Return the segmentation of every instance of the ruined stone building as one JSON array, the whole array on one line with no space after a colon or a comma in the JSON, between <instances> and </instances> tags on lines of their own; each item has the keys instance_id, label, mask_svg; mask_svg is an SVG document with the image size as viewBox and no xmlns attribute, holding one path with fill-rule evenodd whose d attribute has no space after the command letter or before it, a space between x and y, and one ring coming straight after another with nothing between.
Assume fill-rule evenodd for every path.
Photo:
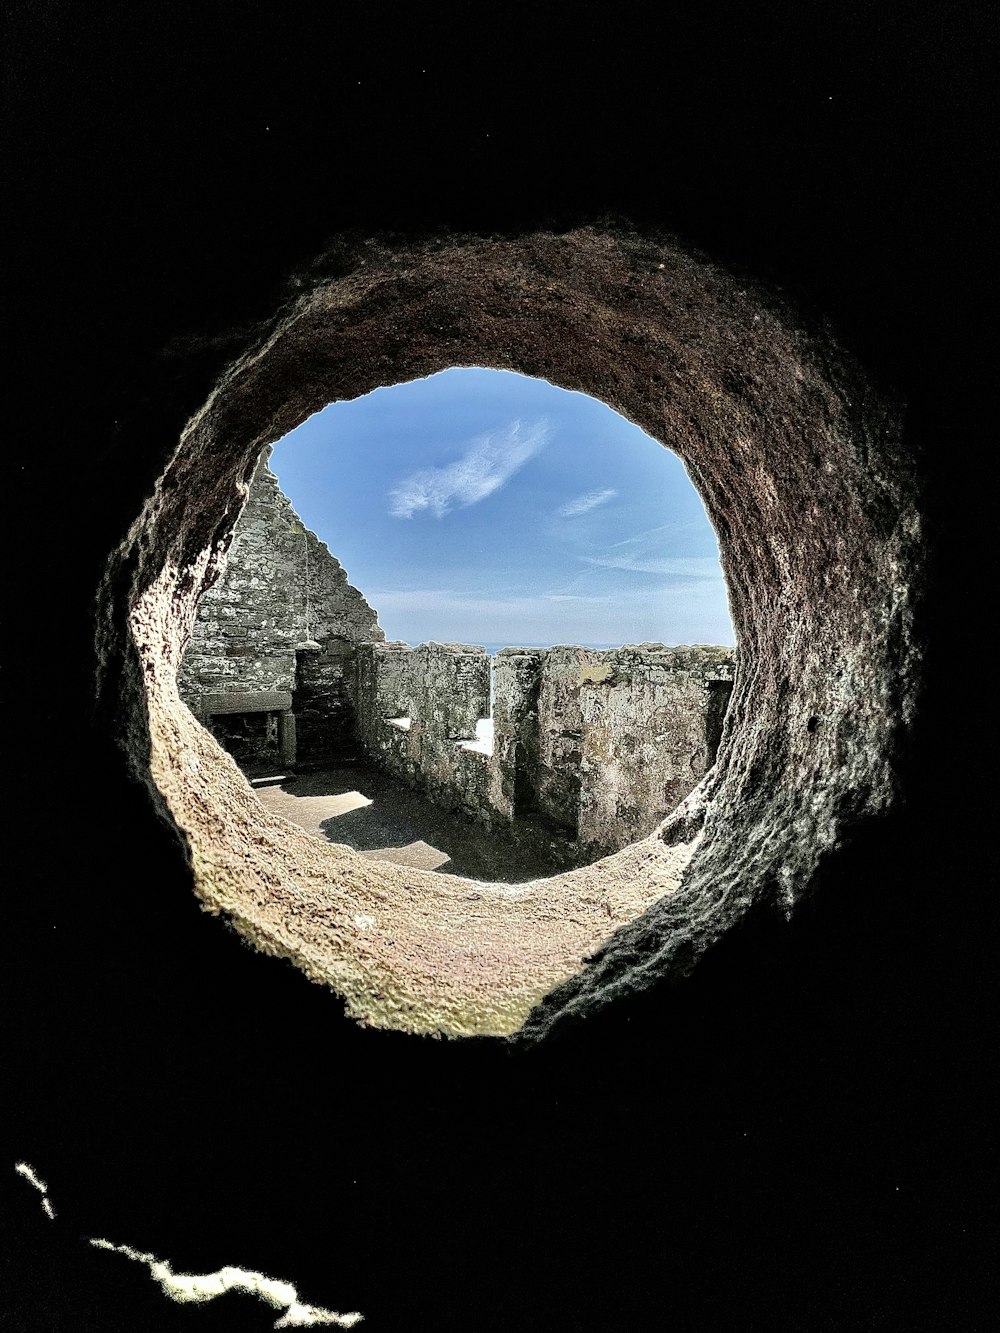
<instances>
[{"instance_id":1,"label":"ruined stone building","mask_svg":"<svg viewBox=\"0 0 1000 1333\"><path fill-rule=\"evenodd\" d=\"M326 547L299 519L268 466L269 450L261 457L221 577L200 601L195 628L178 675L180 694L195 713L240 760L266 759L270 753L287 765L338 759L353 742L353 653L358 646L385 640L376 615L360 593L348 584L346 573Z\"/></svg>"},{"instance_id":2,"label":"ruined stone building","mask_svg":"<svg viewBox=\"0 0 1000 1333\"><path fill-rule=\"evenodd\" d=\"M224 570L215 585L203 596L179 676L180 693L193 712L242 763L318 768L360 758L426 793L437 805L544 846L556 863L574 864L618 849L648 834L690 791L713 762L734 677L734 650L722 647L646 644L602 651L573 646L503 649L492 661L481 645L387 642L373 610L326 547L299 519L268 466L269 451L260 459Z\"/></svg>"}]
</instances>

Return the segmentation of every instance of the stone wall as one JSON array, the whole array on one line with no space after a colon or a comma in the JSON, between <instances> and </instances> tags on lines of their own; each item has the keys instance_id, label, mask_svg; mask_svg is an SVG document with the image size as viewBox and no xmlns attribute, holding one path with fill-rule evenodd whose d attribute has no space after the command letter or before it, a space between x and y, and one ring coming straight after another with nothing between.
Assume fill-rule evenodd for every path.
<instances>
[{"instance_id":1,"label":"stone wall","mask_svg":"<svg viewBox=\"0 0 1000 1333\"><path fill-rule=\"evenodd\" d=\"M204 720L210 723L218 696L251 696L274 691L289 691L297 728L299 759L314 762L334 757L353 742L353 649L357 643L385 639L375 612L347 579L347 574L322 541L305 528L268 467L270 448L261 455L221 576L199 601L196 622L177 677L182 699ZM243 727L242 758L261 757L271 749L276 728ZM231 721L212 724L223 740L237 725ZM255 749L251 742L254 736L265 738ZM234 716L231 702L226 715Z\"/></svg>"},{"instance_id":2,"label":"stone wall","mask_svg":"<svg viewBox=\"0 0 1000 1333\"><path fill-rule=\"evenodd\" d=\"M494 763L493 804L506 818L542 823L553 835L576 842L578 852L589 857L618 849L649 833L694 787L714 761L734 674L735 654L731 648L703 646L668 648L657 643L604 651L562 646L546 650L506 649L497 655L494 671Z\"/></svg>"},{"instance_id":3,"label":"stone wall","mask_svg":"<svg viewBox=\"0 0 1000 1333\"><path fill-rule=\"evenodd\" d=\"M490 663L482 646L425 644L416 649L397 643L367 645L358 648L358 739L371 760L431 796L438 803L492 825L515 825L520 836L544 846L555 861L570 864L614 851L648 834L693 788L714 760L734 672L734 650L722 647L667 647L652 643L604 652L565 645L545 650L505 648L493 661L493 717L487 721Z\"/></svg>"},{"instance_id":4,"label":"stone wall","mask_svg":"<svg viewBox=\"0 0 1000 1333\"><path fill-rule=\"evenodd\" d=\"M645 836L691 791L714 761L721 735L721 717L731 693L734 667L733 650L703 646L670 648L646 644L605 653L596 670L583 670L579 696L581 721L580 784L578 838L587 847L611 850Z\"/></svg>"},{"instance_id":5,"label":"stone wall","mask_svg":"<svg viewBox=\"0 0 1000 1333\"><path fill-rule=\"evenodd\" d=\"M401 642L367 644L357 649L357 715L359 744L370 760L410 785L423 789L436 803L489 823L494 815L489 793L491 773L487 752L477 738L477 724L489 714L490 661L483 646L427 643L414 649Z\"/></svg>"},{"instance_id":6,"label":"stone wall","mask_svg":"<svg viewBox=\"0 0 1000 1333\"><path fill-rule=\"evenodd\" d=\"M358 654L357 670L359 721L363 730L369 730L380 719L412 719L422 730L446 740L475 739L477 722L489 713L490 663L484 647L475 645L426 643L414 649L402 642L380 642L367 645L365 651Z\"/></svg>"}]
</instances>

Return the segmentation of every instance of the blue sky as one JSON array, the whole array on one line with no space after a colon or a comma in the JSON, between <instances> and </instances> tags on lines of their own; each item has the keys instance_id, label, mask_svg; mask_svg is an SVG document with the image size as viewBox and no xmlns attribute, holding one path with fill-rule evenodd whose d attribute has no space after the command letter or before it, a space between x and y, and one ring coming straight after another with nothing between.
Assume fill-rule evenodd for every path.
<instances>
[{"instance_id":1,"label":"blue sky","mask_svg":"<svg viewBox=\"0 0 1000 1333\"><path fill-rule=\"evenodd\" d=\"M450 369L425 379L381 389L358 399L329 405L276 443L270 465L303 521L322 538L375 609L387 637L415 644L429 640L517 644L734 643L715 533L679 459L601 402L509 371Z\"/></svg>"}]
</instances>

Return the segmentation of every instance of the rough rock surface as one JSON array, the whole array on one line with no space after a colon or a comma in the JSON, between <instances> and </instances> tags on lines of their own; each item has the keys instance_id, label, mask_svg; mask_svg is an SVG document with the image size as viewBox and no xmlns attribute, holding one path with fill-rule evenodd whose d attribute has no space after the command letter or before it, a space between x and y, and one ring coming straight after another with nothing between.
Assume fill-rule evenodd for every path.
<instances>
[{"instance_id":1,"label":"rough rock surface","mask_svg":"<svg viewBox=\"0 0 1000 1333\"><path fill-rule=\"evenodd\" d=\"M401 780L425 791L438 805L474 819L489 822L492 808L489 797L489 767L485 756L462 743L476 740L478 722L489 714L490 660L483 646L428 643L413 649L401 643L363 645L357 652L358 674L357 733L361 748L373 762Z\"/></svg>"},{"instance_id":2,"label":"rough rock surface","mask_svg":"<svg viewBox=\"0 0 1000 1333\"><path fill-rule=\"evenodd\" d=\"M715 710L728 704L735 670L734 655L730 649L701 646L669 648L649 643L600 654L596 671L584 674L579 693L581 743L578 841L588 847L611 852L647 834L688 795L714 762L722 729L715 733Z\"/></svg>"},{"instance_id":3,"label":"rough rock surface","mask_svg":"<svg viewBox=\"0 0 1000 1333\"><path fill-rule=\"evenodd\" d=\"M803 330L782 303L665 240L595 229L567 233L360 246L300 285L255 346L238 358L186 429L173 459L107 573L103 633L133 636L121 682L130 752L188 842L199 895L210 910L226 910L248 936L335 985L358 1015L419 1031L456 1030L431 958L407 944L403 926L411 892L431 936L447 921L460 938L465 918L433 897L448 877L406 876L311 842L307 862L290 860L288 826L265 820L227 757L199 733L176 692L175 676L200 593L219 568L261 449L328 402L455 365L487 365L541 376L604 401L681 455L719 534L741 664L715 767L655 836L625 853L560 878L558 918L566 921L625 877L649 910L617 931L613 915L599 956L560 983L555 968L545 976L547 992L523 1027L538 1036L560 1018L686 970L755 903L776 902L790 911L811 884L821 857L863 820L886 812L896 795L896 759L912 719L921 653L912 618L922 579L921 529L912 461L900 447L899 413L872 392L855 366L823 336ZM475 973L476 1030L513 1031L525 1013L510 1001L509 952ZM344 911L375 899L410 961L407 986L400 990L397 965L341 929ZM663 855L683 843L694 847L680 890L664 896ZM551 880L530 935L538 941L553 906Z\"/></svg>"}]
</instances>

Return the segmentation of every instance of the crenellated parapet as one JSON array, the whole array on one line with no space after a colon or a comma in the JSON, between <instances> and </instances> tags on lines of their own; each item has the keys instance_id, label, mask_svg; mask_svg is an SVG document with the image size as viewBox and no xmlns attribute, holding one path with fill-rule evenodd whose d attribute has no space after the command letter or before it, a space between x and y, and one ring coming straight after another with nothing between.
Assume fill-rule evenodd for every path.
<instances>
[{"instance_id":1,"label":"crenellated parapet","mask_svg":"<svg viewBox=\"0 0 1000 1333\"><path fill-rule=\"evenodd\" d=\"M445 740L475 739L477 722L489 712L490 662L484 647L474 645L425 643L414 649L400 641L363 644L357 653L358 707L360 728L372 729L380 718L409 718L419 720L421 732Z\"/></svg>"},{"instance_id":2,"label":"crenellated parapet","mask_svg":"<svg viewBox=\"0 0 1000 1333\"><path fill-rule=\"evenodd\" d=\"M370 760L406 782L420 788L440 804L489 821L488 769L482 762L486 751L477 747L482 721L489 716L490 660L483 646L428 643L413 648L401 642L362 644L356 651L356 689L357 737L361 750Z\"/></svg>"},{"instance_id":3,"label":"crenellated parapet","mask_svg":"<svg viewBox=\"0 0 1000 1333\"><path fill-rule=\"evenodd\" d=\"M616 850L651 832L692 789L713 763L735 668L734 650L724 647L646 644L605 651L569 646L540 649L505 648L493 660L493 708L487 716L490 662L484 648L466 645L375 644L358 647L358 739L370 759L441 803L488 823L514 826L527 837L547 842L555 857L570 862Z\"/></svg>"}]
</instances>

